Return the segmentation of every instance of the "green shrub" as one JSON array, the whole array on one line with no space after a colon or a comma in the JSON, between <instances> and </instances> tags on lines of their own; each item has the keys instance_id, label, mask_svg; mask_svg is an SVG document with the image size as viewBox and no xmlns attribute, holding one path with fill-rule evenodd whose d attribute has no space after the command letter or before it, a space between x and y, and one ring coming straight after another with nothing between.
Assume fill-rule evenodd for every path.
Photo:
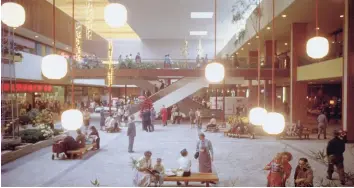
<instances>
[{"instance_id":1,"label":"green shrub","mask_svg":"<svg viewBox=\"0 0 354 188\"><path fill-rule=\"evenodd\" d=\"M49 137L46 136L45 132L41 131L44 129L28 129L20 131L20 136L23 143L35 143L44 140L48 139ZM54 129L53 132L54 132L54 136L60 135L63 131L61 130Z\"/></svg>"}]
</instances>

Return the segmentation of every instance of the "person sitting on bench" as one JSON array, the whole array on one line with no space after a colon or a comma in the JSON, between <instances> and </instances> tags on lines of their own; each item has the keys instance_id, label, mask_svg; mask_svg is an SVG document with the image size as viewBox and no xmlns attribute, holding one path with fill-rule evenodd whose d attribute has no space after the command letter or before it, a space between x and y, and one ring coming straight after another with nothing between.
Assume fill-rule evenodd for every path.
<instances>
[{"instance_id":1,"label":"person sitting on bench","mask_svg":"<svg viewBox=\"0 0 354 188\"><path fill-rule=\"evenodd\" d=\"M90 132L89 137L94 139L94 143L96 143L96 149L100 149L100 139L99 134L97 130L94 126L92 126L90 127L91 133Z\"/></svg>"},{"instance_id":2,"label":"person sitting on bench","mask_svg":"<svg viewBox=\"0 0 354 188\"><path fill-rule=\"evenodd\" d=\"M69 136L65 137L62 143L63 144L64 152L67 158L69 157L69 154L67 152L72 150L76 150L80 148L84 148L85 146L86 139L84 133L83 135L80 129L79 129L76 131L77 133L76 141L72 136Z\"/></svg>"},{"instance_id":3,"label":"person sitting on bench","mask_svg":"<svg viewBox=\"0 0 354 188\"><path fill-rule=\"evenodd\" d=\"M209 130L217 127L216 120L214 116L216 115L212 114L212 117L209 123L206 127L206 130L203 132L207 132Z\"/></svg>"},{"instance_id":4,"label":"person sitting on bench","mask_svg":"<svg viewBox=\"0 0 354 188\"><path fill-rule=\"evenodd\" d=\"M180 152L181 156L178 160L179 166L180 166L179 169L184 171L182 176L185 177L191 176L191 161L188 157L188 153L186 149L184 149ZM179 186L182 184L178 181L177 180L177 185ZM188 182L185 182L185 186L188 186Z\"/></svg>"}]
</instances>

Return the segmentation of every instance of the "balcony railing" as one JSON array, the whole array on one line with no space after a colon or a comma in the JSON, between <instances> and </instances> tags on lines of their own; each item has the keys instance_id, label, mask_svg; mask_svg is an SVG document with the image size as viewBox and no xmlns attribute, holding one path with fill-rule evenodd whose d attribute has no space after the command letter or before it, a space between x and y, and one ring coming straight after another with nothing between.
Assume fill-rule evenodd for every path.
<instances>
[{"instance_id":1,"label":"balcony railing","mask_svg":"<svg viewBox=\"0 0 354 188\"><path fill-rule=\"evenodd\" d=\"M118 60L113 60L113 67L116 69L200 69L204 68L207 63L203 62L197 63L195 59L180 59L174 60L170 63L166 63L164 59L143 59L141 63L136 63L135 60L127 60L119 62ZM216 61L224 64L226 68L252 69L256 69L258 64L257 58L244 58L240 57L233 60L228 60L222 59ZM108 68L107 60L88 59L81 62L75 63L75 67L79 69L87 69L104 68ZM261 69L271 69L272 67L270 62L271 58L261 58ZM287 69L289 62L284 61L277 59L275 65L275 69ZM208 63L212 62L214 60L209 60Z\"/></svg>"}]
</instances>

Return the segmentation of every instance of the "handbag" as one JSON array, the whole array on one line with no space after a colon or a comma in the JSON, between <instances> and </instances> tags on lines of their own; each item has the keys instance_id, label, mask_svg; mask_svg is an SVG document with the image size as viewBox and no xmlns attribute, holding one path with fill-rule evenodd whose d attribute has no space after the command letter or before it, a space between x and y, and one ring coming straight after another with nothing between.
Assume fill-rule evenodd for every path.
<instances>
[{"instance_id":1,"label":"handbag","mask_svg":"<svg viewBox=\"0 0 354 188\"><path fill-rule=\"evenodd\" d=\"M199 152L197 152L194 154L194 158L197 159L199 158Z\"/></svg>"}]
</instances>

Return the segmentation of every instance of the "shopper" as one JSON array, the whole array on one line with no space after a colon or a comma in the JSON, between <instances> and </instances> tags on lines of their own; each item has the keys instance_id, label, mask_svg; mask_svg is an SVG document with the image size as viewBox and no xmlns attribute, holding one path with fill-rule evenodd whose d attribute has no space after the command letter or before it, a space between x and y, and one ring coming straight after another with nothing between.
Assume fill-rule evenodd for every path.
<instances>
[{"instance_id":1,"label":"shopper","mask_svg":"<svg viewBox=\"0 0 354 188\"><path fill-rule=\"evenodd\" d=\"M130 153L134 152L133 149L134 141L136 134L136 128L134 120L135 120L135 118L132 114L132 116L130 116L130 121L128 125L127 136L129 137L129 141L128 152Z\"/></svg>"},{"instance_id":2,"label":"shopper","mask_svg":"<svg viewBox=\"0 0 354 188\"><path fill-rule=\"evenodd\" d=\"M346 132L342 131L339 131L335 130L334 133L334 138L329 141L327 146L327 150L328 162L329 162L327 171L328 175L327 177L328 179L332 179L332 175L334 171L334 165L336 168L342 185L345 185L344 166L344 158L343 154L345 151L345 144L347 140Z\"/></svg>"}]
</instances>

